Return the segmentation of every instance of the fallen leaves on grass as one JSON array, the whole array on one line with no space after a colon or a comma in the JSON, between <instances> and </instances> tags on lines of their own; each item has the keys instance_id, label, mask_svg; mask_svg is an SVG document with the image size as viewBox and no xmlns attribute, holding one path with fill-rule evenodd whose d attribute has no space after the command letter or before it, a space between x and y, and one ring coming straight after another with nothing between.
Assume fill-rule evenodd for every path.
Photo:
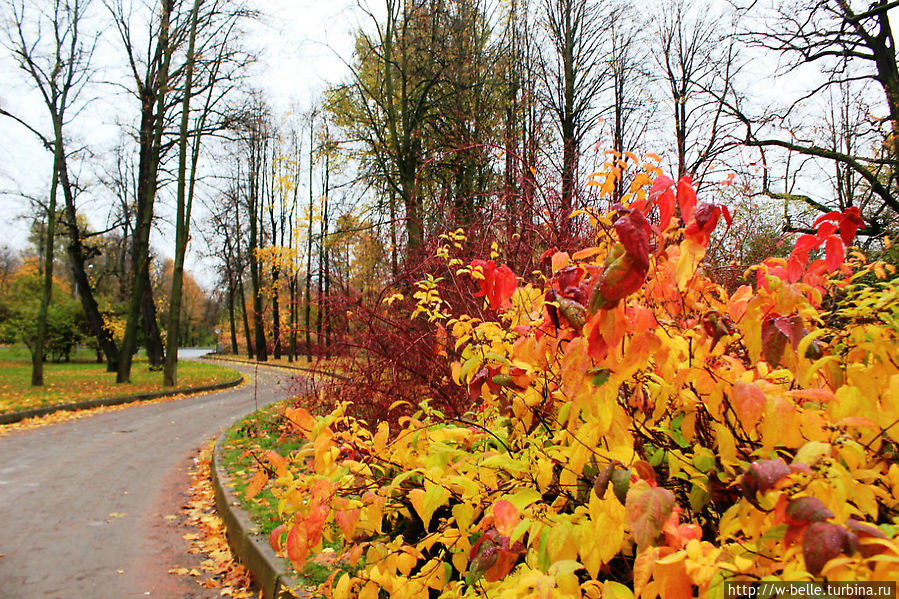
<instances>
[{"instance_id":1,"label":"fallen leaves on grass","mask_svg":"<svg viewBox=\"0 0 899 599\"><path fill-rule=\"evenodd\" d=\"M195 468L190 472L191 482L189 493L189 499L185 505L186 519L184 525L194 530L182 536L191 543L190 552L205 556L199 569L189 569L177 566L168 571L172 574L193 577L200 586L210 589L220 589L220 595L240 599L249 599L257 595L251 590L252 579L247 569L235 561L226 539L224 523L215 510L214 493L210 476L212 445L202 449L197 459Z\"/></svg>"},{"instance_id":2,"label":"fallen leaves on grass","mask_svg":"<svg viewBox=\"0 0 899 599\"><path fill-rule=\"evenodd\" d=\"M14 432L34 429L53 424L75 420L92 416L102 413L122 410L140 405L149 405L177 401L209 393L207 392L181 394L149 400L109 406L103 406L73 411L62 411L27 419L14 423L0 426L0 438ZM245 380L238 387L247 384Z\"/></svg>"},{"instance_id":3,"label":"fallen leaves on grass","mask_svg":"<svg viewBox=\"0 0 899 599\"><path fill-rule=\"evenodd\" d=\"M115 383L115 373L106 372L104 364L76 362L65 364L47 363L45 370L45 384L35 387L30 384L31 370L30 362L0 362L0 413L5 413L104 398L122 397L169 390L163 386L162 373L142 368L133 369L131 382L123 384ZM236 374L230 369L221 365L193 361L179 363L179 387L184 390L231 380Z\"/></svg>"}]
</instances>

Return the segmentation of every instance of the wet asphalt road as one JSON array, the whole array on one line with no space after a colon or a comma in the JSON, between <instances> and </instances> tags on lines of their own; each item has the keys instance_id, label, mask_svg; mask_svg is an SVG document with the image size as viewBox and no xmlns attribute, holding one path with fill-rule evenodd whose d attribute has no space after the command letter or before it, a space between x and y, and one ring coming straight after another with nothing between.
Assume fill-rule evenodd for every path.
<instances>
[{"instance_id":1,"label":"wet asphalt road","mask_svg":"<svg viewBox=\"0 0 899 599\"><path fill-rule=\"evenodd\" d=\"M293 373L260 367L255 385L252 367L228 365L248 374L248 382L239 388L178 401L133 407L0 437L0 599L66 599L154 597L216 597L219 592L202 590L195 582L168 574L168 569L197 562L196 556L188 556L182 535L189 531L172 522L184 501L189 482L187 473L199 448L240 417L262 406L289 396Z\"/></svg>"}]
</instances>

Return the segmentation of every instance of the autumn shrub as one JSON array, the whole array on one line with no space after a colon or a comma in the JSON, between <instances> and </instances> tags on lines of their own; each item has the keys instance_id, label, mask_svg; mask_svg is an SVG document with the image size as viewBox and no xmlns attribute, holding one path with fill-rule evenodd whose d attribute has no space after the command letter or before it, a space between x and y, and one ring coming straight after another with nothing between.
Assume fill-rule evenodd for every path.
<instances>
[{"instance_id":1,"label":"autumn shrub","mask_svg":"<svg viewBox=\"0 0 899 599\"><path fill-rule=\"evenodd\" d=\"M460 228L437 235L423 251L423 256L371 296L332 294L323 300L329 333L325 359L319 362L322 371L333 368L335 356L340 364L342 377L318 377L317 382L324 404L342 400L349 404L349 413L371 422L388 421L395 423L399 417L413 413L422 397L429 397L433 407L459 417L473 406L467 393L446 376L451 363L459 358L458 347L451 343L443 321L468 314L483 319L496 319L499 307L486 304L476 295L477 283L469 278L454 275L460 266L486 254L494 263L500 259L496 224L486 217L473 225L473 234L465 235ZM503 254L515 268L534 267L533 252L520 250L521 234L506 238L514 250ZM533 241L537 234L532 231L526 235ZM516 281L509 268L512 286Z\"/></svg>"},{"instance_id":2,"label":"autumn shrub","mask_svg":"<svg viewBox=\"0 0 899 599\"><path fill-rule=\"evenodd\" d=\"M349 414L346 402L321 418L297 406L285 411L305 445L286 456L268 453L283 522L269 538L298 568L327 542L341 554L344 565L320 589L328 597L662 597L725 596L725 582L773 580L894 580L899 578L899 379L899 281L890 265L869 263L849 246L862 222L857 210L823 215L786 258L769 258L749 271L751 283L729 292L699 269L714 230L731 217L725 206L698 202L690 182L661 177L638 179L615 212L588 215L597 232L594 244L572 253L549 253L547 274L523 279L499 259L460 260L462 232L446 237L439 251L463 289L483 303L478 315L450 315L438 290L425 278L415 290L412 318L446 334L445 348L455 351L447 370L433 370L433 379L452 381L474 406L460 415L437 408L428 395L419 396L412 415L371 425Z\"/></svg>"}]
</instances>

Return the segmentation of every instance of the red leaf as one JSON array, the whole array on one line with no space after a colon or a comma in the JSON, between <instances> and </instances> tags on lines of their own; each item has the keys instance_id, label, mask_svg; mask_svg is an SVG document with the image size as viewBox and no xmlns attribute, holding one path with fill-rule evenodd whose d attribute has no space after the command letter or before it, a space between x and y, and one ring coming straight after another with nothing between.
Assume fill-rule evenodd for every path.
<instances>
[{"instance_id":1,"label":"red leaf","mask_svg":"<svg viewBox=\"0 0 899 599\"><path fill-rule=\"evenodd\" d=\"M634 264L639 266L648 265L649 257L649 240L651 229L649 224L641 212L633 211L617 220L614 226L620 240Z\"/></svg>"},{"instance_id":2,"label":"red leaf","mask_svg":"<svg viewBox=\"0 0 899 599\"><path fill-rule=\"evenodd\" d=\"M800 280L805 271L808 258L808 255L801 255L794 252L788 259L786 273L788 282L794 283Z\"/></svg>"},{"instance_id":3,"label":"red leaf","mask_svg":"<svg viewBox=\"0 0 899 599\"><path fill-rule=\"evenodd\" d=\"M701 245L706 246L710 239L711 234L717 225L722 212L720 206L704 203L696 208L694 217L686 228L684 233L686 238L691 239Z\"/></svg>"},{"instance_id":4,"label":"red leaf","mask_svg":"<svg viewBox=\"0 0 899 599\"><path fill-rule=\"evenodd\" d=\"M513 271L507 265L501 265L497 267L494 261L474 260L471 264L472 270L478 270L483 274L483 279L474 279L478 287L474 297L485 297L488 301L490 309L497 310L507 307L510 299L517 286L517 280Z\"/></svg>"},{"instance_id":5,"label":"red leaf","mask_svg":"<svg viewBox=\"0 0 899 599\"><path fill-rule=\"evenodd\" d=\"M753 462L742 475L740 484L746 498L755 505L757 505L755 497L757 493L763 493L773 487L777 482L791 473L790 467L781 459L774 460L765 460Z\"/></svg>"},{"instance_id":6,"label":"red leaf","mask_svg":"<svg viewBox=\"0 0 899 599\"><path fill-rule=\"evenodd\" d=\"M665 231L669 225L674 214L675 198L674 191L670 188L668 188L660 195L657 202L659 207L659 228L661 231Z\"/></svg>"},{"instance_id":7,"label":"red leaf","mask_svg":"<svg viewBox=\"0 0 899 599\"><path fill-rule=\"evenodd\" d=\"M803 539L803 554L807 571L816 577L820 573L828 561L842 554L849 539L846 529L835 524L823 522L814 522L807 530Z\"/></svg>"},{"instance_id":8,"label":"red leaf","mask_svg":"<svg viewBox=\"0 0 899 599\"><path fill-rule=\"evenodd\" d=\"M634 263L630 255L625 253L605 268L599 282L597 292L604 301L596 303L591 301L591 306L595 306L601 309L607 309L615 306L621 300L640 289L644 283L648 268L648 264L640 265Z\"/></svg>"},{"instance_id":9,"label":"red leaf","mask_svg":"<svg viewBox=\"0 0 899 599\"><path fill-rule=\"evenodd\" d=\"M845 252L842 240L835 236L827 237L826 248L826 257L825 261L829 271L834 271L838 269L845 259Z\"/></svg>"},{"instance_id":10,"label":"red leaf","mask_svg":"<svg viewBox=\"0 0 899 599\"><path fill-rule=\"evenodd\" d=\"M627 252L622 244L616 244L611 250L605 261L603 270L596 285L594 286L588 309L589 314L595 314L598 310L612 308L622 299L640 289L644 283L648 268L648 259L643 258L636 264L631 254Z\"/></svg>"},{"instance_id":11,"label":"red leaf","mask_svg":"<svg viewBox=\"0 0 899 599\"><path fill-rule=\"evenodd\" d=\"M496 267L494 261L473 260L471 264L471 270L479 269L484 278L482 279L473 278L478 288L474 294L475 297L485 297L493 285L493 274Z\"/></svg>"},{"instance_id":12,"label":"red leaf","mask_svg":"<svg viewBox=\"0 0 899 599\"><path fill-rule=\"evenodd\" d=\"M834 517L833 512L826 507L817 497L803 496L790 501L786 508L785 514L787 523L794 526L799 526L808 524L814 522L824 521Z\"/></svg>"},{"instance_id":13,"label":"red leaf","mask_svg":"<svg viewBox=\"0 0 899 599\"><path fill-rule=\"evenodd\" d=\"M632 485L628 491L625 506L626 515L629 526L639 547L644 547L653 545L661 534L664 526L675 506L675 496L670 490L659 487L653 487L646 481L641 479Z\"/></svg>"},{"instance_id":14,"label":"red leaf","mask_svg":"<svg viewBox=\"0 0 899 599\"><path fill-rule=\"evenodd\" d=\"M649 193L649 197L650 201L654 200L656 195L668 190L675 184L674 180L664 175L659 175L654 181Z\"/></svg>"},{"instance_id":15,"label":"red leaf","mask_svg":"<svg viewBox=\"0 0 899 599\"><path fill-rule=\"evenodd\" d=\"M762 344L763 356L766 362L773 367L779 366L788 339L778 327L774 318L768 318L763 325L762 330Z\"/></svg>"},{"instance_id":16,"label":"red leaf","mask_svg":"<svg viewBox=\"0 0 899 599\"><path fill-rule=\"evenodd\" d=\"M844 214L838 211L832 211L817 218L813 225L816 229L820 224L828 221L839 222Z\"/></svg>"},{"instance_id":17,"label":"red leaf","mask_svg":"<svg viewBox=\"0 0 899 599\"><path fill-rule=\"evenodd\" d=\"M806 254L810 251L819 247L823 240L813 235L808 234L804 234L797 239L794 248L793 252L801 252Z\"/></svg>"},{"instance_id":18,"label":"red leaf","mask_svg":"<svg viewBox=\"0 0 899 599\"><path fill-rule=\"evenodd\" d=\"M689 222L695 210L697 202L696 194L692 184L692 179L688 176L684 176L679 181L677 185L677 201L680 209L683 222Z\"/></svg>"},{"instance_id":19,"label":"red leaf","mask_svg":"<svg viewBox=\"0 0 899 599\"><path fill-rule=\"evenodd\" d=\"M586 272L584 268L569 265L563 268L556 273L555 274L555 280L558 286L558 289L563 292L570 287L575 287L581 282Z\"/></svg>"},{"instance_id":20,"label":"red leaf","mask_svg":"<svg viewBox=\"0 0 899 599\"><path fill-rule=\"evenodd\" d=\"M488 298L492 309L496 310L510 306L510 300L517 287L517 278L513 271L503 263L496 271L496 280L495 289L493 297Z\"/></svg>"},{"instance_id":21,"label":"red leaf","mask_svg":"<svg viewBox=\"0 0 899 599\"><path fill-rule=\"evenodd\" d=\"M512 570L518 558L518 554L501 548L497 550L497 560L486 572L484 577L487 582L495 582L500 580Z\"/></svg>"},{"instance_id":22,"label":"red leaf","mask_svg":"<svg viewBox=\"0 0 899 599\"><path fill-rule=\"evenodd\" d=\"M816 237L817 243L814 247L818 247L826 238L832 235L837 232L838 228L836 224L831 222L825 222L820 225L817 229Z\"/></svg>"},{"instance_id":23,"label":"red leaf","mask_svg":"<svg viewBox=\"0 0 899 599\"><path fill-rule=\"evenodd\" d=\"M733 219L730 211L726 205L720 205L727 226L729 229L732 225Z\"/></svg>"},{"instance_id":24,"label":"red leaf","mask_svg":"<svg viewBox=\"0 0 899 599\"><path fill-rule=\"evenodd\" d=\"M855 206L850 206L844 211L842 220L840 222L839 228L841 238L845 246L849 246L853 240L858 229L866 226L859 209Z\"/></svg>"}]
</instances>

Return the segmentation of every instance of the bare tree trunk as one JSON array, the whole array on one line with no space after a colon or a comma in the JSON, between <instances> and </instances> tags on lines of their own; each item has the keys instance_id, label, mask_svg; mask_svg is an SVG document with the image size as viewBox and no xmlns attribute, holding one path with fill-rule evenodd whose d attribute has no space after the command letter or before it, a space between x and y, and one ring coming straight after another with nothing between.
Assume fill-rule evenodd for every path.
<instances>
[{"instance_id":1,"label":"bare tree trunk","mask_svg":"<svg viewBox=\"0 0 899 599\"><path fill-rule=\"evenodd\" d=\"M52 294L54 250L54 239L57 216L56 211L58 183L59 179L58 172L62 148L61 137L57 137L55 148L49 203L47 210L47 223L45 236L42 236L44 246L43 259L43 280L38 317L38 329L32 352L32 367L31 386L43 386L44 382L43 377L44 350L47 327L48 308L50 303ZM56 118L54 118L54 129L57 129Z\"/></svg>"},{"instance_id":2,"label":"bare tree trunk","mask_svg":"<svg viewBox=\"0 0 899 599\"><path fill-rule=\"evenodd\" d=\"M168 73L172 51L169 40L170 21L174 0L161 0L162 17L157 52L159 71L157 75L156 104L156 120L150 122L154 125L151 137L155 160L151 160L147 166L141 165L142 182L145 188L144 198L138 198L138 215L133 242L132 269L135 274L125 333L123 340L117 375L117 383L129 382L133 357L137 345L137 329L143 303L145 320L152 303L152 296L148 306L144 296L149 283L149 262L150 255L149 238L153 215L153 205L156 193L159 152L164 123L165 101L168 84ZM147 90L143 107L145 116L148 110L153 111L152 90ZM150 132L143 129L149 124L144 116L142 120L141 141Z\"/></svg>"},{"instance_id":3,"label":"bare tree trunk","mask_svg":"<svg viewBox=\"0 0 899 599\"><path fill-rule=\"evenodd\" d=\"M193 185L191 184L191 197L187 197L187 180L188 129L193 81L193 74L195 58L194 53L199 8L202 0L194 0L191 15L191 21L185 69L185 78L179 138L179 158L177 192L175 255L172 276L172 285L169 297L169 308L166 355L163 382L163 386L175 386L177 382L177 357L179 341L184 269L184 260L189 234ZM196 161L199 151L199 141L200 131L198 131L192 173L196 172Z\"/></svg>"},{"instance_id":4,"label":"bare tree trunk","mask_svg":"<svg viewBox=\"0 0 899 599\"><path fill-rule=\"evenodd\" d=\"M305 282L305 304L304 311L305 337L307 358L311 363L312 357L311 330L311 293L312 271L313 228L314 212L313 177L314 153L314 131L315 115L313 112L310 117L310 134L309 185L308 224L307 233L307 258Z\"/></svg>"}]
</instances>

